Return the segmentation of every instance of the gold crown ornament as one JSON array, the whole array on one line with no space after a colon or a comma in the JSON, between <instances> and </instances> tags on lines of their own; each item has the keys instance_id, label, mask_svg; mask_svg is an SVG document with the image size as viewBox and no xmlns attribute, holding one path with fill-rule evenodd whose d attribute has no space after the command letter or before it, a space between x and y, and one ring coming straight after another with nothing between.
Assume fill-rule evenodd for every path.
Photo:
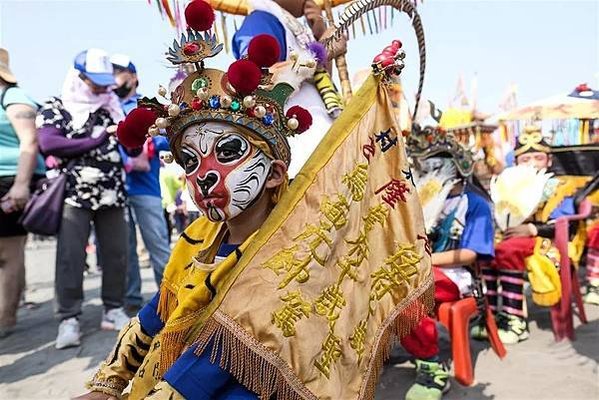
<instances>
[{"instance_id":1,"label":"gold crown ornament","mask_svg":"<svg viewBox=\"0 0 599 400\"><path fill-rule=\"evenodd\" d=\"M226 72L205 67L205 60L218 54L224 47L218 43L215 34L199 31L211 29L214 19L214 12L209 4L202 0L193 0L184 11L189 29L169 49L166 59L175 65L190 64L195 68L169 96L166 89L161 86L158 95L169 102L165 104L154 98L143 98L138 101L138 108L132 111L117 132L120 140L126 147L137 147L145 140L136 130L151 136L164 135L168 137L171 149L177 148L182 132L189 126L208 121L223 121L243 127L267 143L275 156L289 165L291 158L291 151L287 138L306 131L312 123L310 112L299 106L292 106L285 114L284 107L288 99L299 87L301 79L294 79L294 75L301 76L303 69L316 68L315 60L299 60L295 56L282 71L279 67L274 73L269 69L280 60L280 48L275 38L269 35L258 35L249 43L247 57L232 63ZM174 151L175 159L178 152Z\"/></svg>"},{"instance_id":2,"label":"gold crown ornament","mask_svg":"<svg viewBox=\"0 0 599 400\"><path fill-rule=\"evenodd\" d=\"M440 156L445 154L450 155L457 169L463 177L468 177L473 173L474 165L474 160L472 152L460 143L454 135L442 129L429 126L422 128L417 124L413 124L412 133L407 137L406 144L408 153L411 157L424 159L435 156Z\"/></svg>"},{"instance_id":3,"label":"gold crown ornament","mask_svg":"<svg viewBox=\"0 0 599 400\"><path fill-rule=\"evenodd\" d=\"M550 145L546 142L541 132L540 127L536 126L528 126L524 128L524 131L519 135L514 151L514 155L517 157L523 154L528 153L535 152L550 153L551 149Z\"/></svg>"}]
</instances>

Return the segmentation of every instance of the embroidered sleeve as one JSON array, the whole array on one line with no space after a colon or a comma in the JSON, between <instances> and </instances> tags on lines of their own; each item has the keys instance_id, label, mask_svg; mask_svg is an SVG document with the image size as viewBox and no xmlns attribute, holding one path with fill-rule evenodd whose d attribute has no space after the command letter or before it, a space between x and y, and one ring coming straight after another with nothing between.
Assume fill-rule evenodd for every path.
<instances>
[{"instance_id":1,"label":"embroidered sleeve","mask_svg":"<svg viewBox=\"0 0 599 400\"><path fill-rule=\"evenodd\" d=\"M99 369L90 381L85 386L92 391L96 391L120 398L121 394L141 365L150 348L152 338L144 333L138 318L134 317L129 323L119 334L116 345L107 358L101 365Z\"/></svg>"}]
</instances>

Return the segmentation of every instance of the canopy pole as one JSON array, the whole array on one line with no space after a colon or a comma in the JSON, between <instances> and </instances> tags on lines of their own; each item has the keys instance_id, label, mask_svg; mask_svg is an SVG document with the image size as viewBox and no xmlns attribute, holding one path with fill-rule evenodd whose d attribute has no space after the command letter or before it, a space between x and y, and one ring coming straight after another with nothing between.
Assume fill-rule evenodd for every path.
<instances>
[{"instance_id":1,"label":"canopy pole","mask_svg":"<svg viewBox=\"0 0 599 400\"><path fill-rule=\"evenodd\" d=\"M345 103L349 102L352 96L352 92L346 60L345 55L340 55L335 58L335 63L337 68L340 81L341 85L342 95ZM334 19L330 0L324 0L323 4L326 15L329 22L329 26L334 26Z\"/></svg>"}]
</instances>

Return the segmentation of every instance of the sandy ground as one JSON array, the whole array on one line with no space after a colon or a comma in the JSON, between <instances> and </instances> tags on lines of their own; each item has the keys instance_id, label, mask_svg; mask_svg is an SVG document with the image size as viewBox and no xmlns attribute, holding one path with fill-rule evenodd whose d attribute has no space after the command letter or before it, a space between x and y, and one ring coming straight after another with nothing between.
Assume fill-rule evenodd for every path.
<instances>
[{"instance_id":1,"label":"sandy ground","mask_svg":"<svg viewBox=\"0 0 599 400\"><path fill-rule=\"evenodd\" d=\"M101 274L91 274L85 280L86 300L82 317L83 342L82 347L57 351L54 347L57 325L52 312L54 261L54 247L52 242L46 242L27 251L27 300L39 303L39 309L20 309L18 332L5 339L0 339L0 399L66 399L83 392L83 384L113 345L117 333L99 331L101 312L100 292ZM577 341L554 343L547 310L531 307L531 339L508 349L508 358L501 360L483 343L474 343L476 383L468 388L453 382L452 389L444 398L448 400L455 399L483 400L490 399L599 399L599 307L587 306L590 324L576 327ZM381 400L401 399L414 378L414 367L408 362L387 366L381 378L377 398ZM142 269L144 293L149 297L155 289L150 269ZM444 342L444 350L448 351L448 343ZM399 353L395 361L402 360Z\"/></svg>"}]
</instances>

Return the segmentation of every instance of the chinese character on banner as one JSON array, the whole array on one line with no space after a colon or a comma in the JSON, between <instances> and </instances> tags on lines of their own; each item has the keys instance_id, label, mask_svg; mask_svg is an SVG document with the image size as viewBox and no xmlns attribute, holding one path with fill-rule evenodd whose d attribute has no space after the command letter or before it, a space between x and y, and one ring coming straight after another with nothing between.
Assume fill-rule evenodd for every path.
<instances>
[{"instance_id":1,"label":"chinese character on banner","mask_svg":"<svg viewBox=\"0 0 599 400\"><path fill-rule=\"evenodd\" d=\"M295 325L300 318L304 317L308 318L311 310L311 304L303 300L299 291L294 291L280 298L285 305L279 310L272 314L272 323L282 330L284 336L287 337L294 336L296 332Z\"/></svg>"},{"instance_id":2,"label":"chinese character on banner","mask_svg":"<svg viewBox=\"0 0 599 400\"><path fill-rule=\"evenodd\" d=\"M408 168L406 171L402 170L402 172L404 175L406 180L410 181L414 187L415 185L415 183L413 173L410 167L408 167Z\"/></svg>"},{"instance_id":3,"label":"chinese character on banner","mask_svg":"<svg viewBox=\"0 0 599 400\"><path fill-rule=\"evenodd\" d=\"M380 144L382 152L385 152L391 148L397 145L398 141L397 137L391 137L391 128L390 128L385 131L381 131L378 135L375 135L376 139L376 142Z\"/></svg>"},{"instance_id":4,"label":"chinese character on banner","mask_svg":"<svg viewBox=\"0 0 599 400\"><path fill-rule=\"evenodd\" d=\"M339 284L335 284L335 285L325 288L318 298L316 300L314 304L315 310L318 315L326 316L330 323L334 322L339 316L339 311L346 305L346 301L340 288Z\"/></svg>"},{"instance_id":5,"label":"chinese character on banner","mask_svg":"<svg viewBox=\"0 0 599 400\"><path fill-rule=\"evenodd\" d=\"M322 374L328 378L330 378L331 367L333 363L337 361L341 357L342 353L341 348L341 339L335 335L331 328L322 346L322 354L320 358L314 362L314 364L318 370L319 369Z\"/></svg>"},{"instance_id":6,"label":"chinese character on banner","mask_svg":"<svg viewBox=\"0 0 599 400\"><path fill-rule=\"evenodd\" d=\"M308 267L312 257L309 255L301 259L297 259L296 256L299 250L299 246L295 245L290 248L283 249L266 262L261 265L264 268L270 269L278 275L284 272L286 273L285 278L279 283L279 290L285 287L294 279L299 283L305 283L310 277Z\"/></svg>"},{"instance_id":7,"label":"chinese character on banner","mask_svg":"<svg viewBox=\"0 0 599 400\"><path fill-rule=\"evenodd\" d=\"M347 213L349 210L349 201L345 196L338 194L338 200L334 202L327 197L326 197L321 205L320 210L321 212L328 221L333 224L336 230L341 229L347 222Z\"/></svg>"},{"instance_id":8,"label":"chinese character on banner","mask_svg":"<svg viewBox=\"0 0 599 400\"><path fill-rule=\"evenodd\" d=\"M342 178L342 182L347 186L351 193L353 201L362 201L364 197L366 184L368 177L368 164L358 164L350 173L346 173Z\"/></svg>"},{"instance_id":9,"label":"chinese character on banner","mask_svg":"<svg viewBox=\"0 0 599 400\"><path fill-rule=\"evenodd\" d=\"M375 149L376 151L374 140L372 137L369 137L369 143L364 145L363 145L362 149L364 157L366 158L369 163L371 156L372 158L375 154Z\"/></svg>"},{"instance_id":10,"label":"chinese character on banner","mask_svg":"<svg viewBox=\"0 0 599 400\"><path fill-rule=\"evenodd\" d=\"M395 178L388 183L377 190L374 194L378 194L384 191L385 192L382 199L393 209L398 201L406 202L406 197L405 193L410 193L410 188L406 184L406 182Z\"/></svg>"},{"instance_id":11,"label":"chinese character on banner","mask_svg":"<svg viewBox=\"0 0 599 400\"><path fill-rule=\"evenodd\" d=\"M329 236L331 225L321 221L319 225L311 224L306 227L303 232L298 235L294 240L308 241L308 246L313 257L320 265L324 266L327 257L329 253L327 248L325 248L323 253L319 255L317 249L324 243L329 249L333 243Z\"/></svg>"}]
</instances>

